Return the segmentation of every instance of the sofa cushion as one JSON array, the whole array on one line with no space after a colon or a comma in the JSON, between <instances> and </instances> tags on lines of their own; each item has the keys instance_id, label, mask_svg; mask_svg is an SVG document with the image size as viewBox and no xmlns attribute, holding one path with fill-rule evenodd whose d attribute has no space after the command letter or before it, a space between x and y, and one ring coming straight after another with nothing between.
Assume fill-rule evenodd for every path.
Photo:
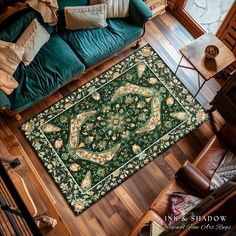
<instances>
[{"instance_id":1,"label":"sofa cushion","mask_svg":"<svg viewBox=\"0 0 236 236\"><path fill-rule=\"evenodd\" d=\"M60 32L60 34L70 46L76 54L87 67L91 66L99 61L108 57L121 49L132 42L136 39L140 37L143 31L141 28L133 24L133 22L128 19L108 19L108 27L104 28L84 30L72 31L64 30Z\"/></svg>"},{"instance_id":2,"label":"sofa cushion","mask_svg":"<svg viewBox=\"0 0 236 236\"><path fill-rule=\"evenodd\" d=\"M19 85L9 97L14 111L21 111L31 106L42 99L55 91L72 78L84 71L85 67L81 62L76 56L67 44L57 35L53 34L47 43L43 46L29 66L25 67L23 63L20 64L18 68L14 74L14 78L18 81Z\"/></svg>"},{"instance_id":3,"label":"sofa cushion","mask_svg":"<svg viewBox=\"0 0 236 236\"><path fill-rule=\"evenodd\" d=\"M130 44L130 43L141 36L143 32L143 28L136 25L130 18L125 18L127 19L109 19L108 22L108 29L111 33L115 34L120 37L121 37L125 44L126 45Z\"/></svg>"},{"instance_id":4,"label":"sofa cushion","mask_svg":"<svg viewBox=\"0 0 236 236\"><path fill-rule=\"evenodd\" d=\"M0 40L2 40L10 42L16 42L17 40L33 19L37 18L39 22L47 31L50 34L54 32L54 28L44 23L42 18L40 14L31 9L26 10L28 11L23 11L19 17L14 18L14 20L9 19L9 21L12 23L7 24L7 25L3 30L1 26L0 29ZM14 17L14 16L15 15L11 16Z\"/></svg>"}]
</instances>

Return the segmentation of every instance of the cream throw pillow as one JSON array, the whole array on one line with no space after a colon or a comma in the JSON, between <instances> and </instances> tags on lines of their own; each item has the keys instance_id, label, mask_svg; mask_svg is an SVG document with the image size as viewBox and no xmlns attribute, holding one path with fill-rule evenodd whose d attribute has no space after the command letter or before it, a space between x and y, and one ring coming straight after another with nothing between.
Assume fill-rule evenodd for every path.
<instances>
[{"instance_id":1,"label":"cream throw pillow","mask_svg":"<svg viewBox=\"0 0 236 236\"><path fill-rule=\"evenodd\" d=\"M90 5L98 4L99 3L103 3L107 5L107 18L123 18L128 16L129 14L129 0L90 0Z\"/></svg>"},{"instance_id":2,"label":"cream throw pillow","mask_svg":"<svg viewBox=\"0 0 236 236\"><path fill-rule=\"evenodd\" d=\"M18 82L9 74L2 70L0 70L0 90L1 90L8 95L10 95L13 91L14 89L18 87Z\"/></svg>"},{"instance_id":3,"label":"cream throw pillow","mask_svg":"<svg viewBox=\"0 0 236 236\"><path fill-rule=\"evenodd\" d=\"M22 60L25 65L29 65L44 44L49 40L50 36L43 26L39 23L37 19L34 19L28 26L22 34L16 43L19 47L24 48L24 54Z\"/></svg>"},{"instance_id":4,"label":"cream throw pillow","mask_svg":"<svg viewBox=\"0 0 236 236\"><path fill-rule=\"evenodd\" d=\"M104 4L98 4L96 5L89 6L71 7L65 7L64 9L66 25L66 29L71 30L83 29L92 28L106 27L107 26L106 19L106 5Z\"/></svg>"},{"instance_id":5,"label":"cream throw pillow","mask_svg":"<svg viewBox=\"0 0 236 236\"><path fill-rule=\"evenodd\" d=\"M24 49L20 48L15 44L13 43L7 42L0 40L0 69L6 72L11 75L14 73L22 59L22 57L24 53Z\"/></svg>"}]
</instances>

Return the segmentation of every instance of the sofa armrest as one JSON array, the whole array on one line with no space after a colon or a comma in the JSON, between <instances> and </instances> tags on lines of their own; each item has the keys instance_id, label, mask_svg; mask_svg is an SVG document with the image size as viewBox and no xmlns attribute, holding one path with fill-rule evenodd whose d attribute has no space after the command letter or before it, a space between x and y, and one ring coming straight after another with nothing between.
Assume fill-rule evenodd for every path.
<instances>
[{"instance_id":1,"label":"sofa armrest","mask_svg":"<svg viewBox=\"0 0 236 236\"><path fill-rule=\"evenodd\" d=\"M11 106L10 100L9 99L6 94L2 91L0 89L0 110L7 108L10 108Z\"/></svg>"},{"instance_id":2,"label":"sofa armrest","mask_svg":"<svg viewBox=\"0 0 236 236\"><path fill-rule=\"evenodd\" d=\"M145 3L141 0L130 0L129 13L131 17L136 24L141 27L152 17L152 13L151 11Z\"/></svg>"},{"instance_id":3,"label":"sofa armrest","mask_svg":"<svg viewBox=\"0 0 236 236\"><path fill-rule=\"evenodd\" d=\"M178 183L185 186L192 192L197 194L198 196L203 197L207 196L209 194L210 190L209 191L210 184L210 180L197 168L190 162L188 161L186 161L183 166L179 169L175 175L177 183Z\"/></svg>"}]
</instances>

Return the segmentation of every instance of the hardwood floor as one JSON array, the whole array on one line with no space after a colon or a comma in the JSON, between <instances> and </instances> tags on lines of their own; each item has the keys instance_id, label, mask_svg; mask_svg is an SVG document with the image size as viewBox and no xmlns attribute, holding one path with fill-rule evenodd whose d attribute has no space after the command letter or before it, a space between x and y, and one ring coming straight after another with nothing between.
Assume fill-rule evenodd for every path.
<instances>
[{"instance_id":1,"label":"hardwood floor","mask_svg":"<svg viewBox=\"0 0 236 236\"><path fill-rule=\"evenodd\" d=\"M48 98L22 113L22 119L19 123L12 119L5 119L0 118L0 134L2 138L13 133L17 138L34 164L42 179L56 202L56 206L59 212L74 236L124 236L128 235L138 220L147 209L158 194L173 176L180 166L187 160L193 161L206 143L213 134L211 127L210 122L205 123L197 129L185 137L175 145L142 169L79 216L75 217L65 201L40 163L35 154L18 128L19 125L31 117L70 93L77 88L132 53L135 49L128 49L116 55L112 59L83 75L82 81L73 81ZM149 43L157 52L172 70L175 70L180 59L180 54L178 50L193 40L193 38L177 20L167 12L147 23L145 36L142 45ZM199 94L197 99L206 109L209 108L208 102L211 101L216 92L221 86L213 79L208 81ZM198 89L197 76L196 72L190 70L186 70L179 69L177 76L192 93ZM214 116L217 128L222 127L223 120L216 112Z\"/></svg>"}]
</instances>

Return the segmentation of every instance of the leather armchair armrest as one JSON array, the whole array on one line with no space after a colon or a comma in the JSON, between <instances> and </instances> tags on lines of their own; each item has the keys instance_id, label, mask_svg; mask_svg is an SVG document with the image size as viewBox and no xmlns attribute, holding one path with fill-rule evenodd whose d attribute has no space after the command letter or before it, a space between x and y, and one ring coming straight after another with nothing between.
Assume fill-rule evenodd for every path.
<instances>
[{"instance_id":1,"label":"leather armchair armrest","mask_svg":"<svg viewBox=\"0 0 236 236\"><path fill-rule=\"evenodd\" d=\"M217 136L218 138L225 147L235 154L236 154L236 120L232 120L232 121L227 122L218 133Z\"/></svg>"},{"instance_id":2,"label":"leather armchair armrest","mask_svg":"<svg viewBox=\"0 0 236 236\"><path fill-rule=\"evenodd\" d=\"M151 11L145 3L141 0L130 0L129 13L131 17L136 24L141 27L152 17L152 13Z\"/></svg>"},{"instance_id":3,"label":"leather armchair armrest","mask_svg":"<svg viewBox=\"0 0 236 236\"><path fill-rule=\"evenodd\" d=\"M210 191L209 189L210 185L210 180L198 169L190 162L188 161L186 161L182 167L178 170L175 176L176 176L176 181L180 184L185 186L194 193L201 197L204 197L208 195Z\"/></svg>"},{"instance_id":4,"label":"leather armchair armrest","mask_svg":"<svg viewBox=\"0 0 236 236\"><path fill-rule=\"evenodd\" d=\"M217 168L221 162L224 156L227 151L228 150L224 147L216 136L213 136L208 142L204 148L193 163L195 167L201 171L208 179L211 179Z\"/></svg>"},{"instance_id":5,"label":"leather armchair armrest","mask_svg":"<svg viewBox=\"0 0 236 236\"><path fill-rule=\"evenodd\" d=\"M165 226L165 223L163 219L157 214L153 210L149 210L146 214L143 215L136 225L132 231L129 235L130 236L139 236L139 232L143 226L149 222L149 221L153 221L157 223L159 225L163 227Z\"/></svg>"},{"instance_id":6,"label":"leather armchair armrest","mask_svg":"<svg viewBox=\"0 0 236 236\"><path fill-rule=\"evenodd\" d=\"M11 105L10 101L8 97L5 93L0 90L0 110L2 110L6 108L10 108L11 106Z\"/></svg>"},{"instance_id":7,"label":"leather armchair armrest","mask_svg":"<svg viewBox=\"0 0 236 236\"><path fill-rule=\"evenodd\" d=\"M184 186L177 184L175 178L173 178L164 188L154 200L151 205L150 208L152 210L156 212L159 216L163 218L168 215L169 207L169 200L170 194L172 194L174 192L179 192L186 193Z\"/></svg>"}]
</instances>

